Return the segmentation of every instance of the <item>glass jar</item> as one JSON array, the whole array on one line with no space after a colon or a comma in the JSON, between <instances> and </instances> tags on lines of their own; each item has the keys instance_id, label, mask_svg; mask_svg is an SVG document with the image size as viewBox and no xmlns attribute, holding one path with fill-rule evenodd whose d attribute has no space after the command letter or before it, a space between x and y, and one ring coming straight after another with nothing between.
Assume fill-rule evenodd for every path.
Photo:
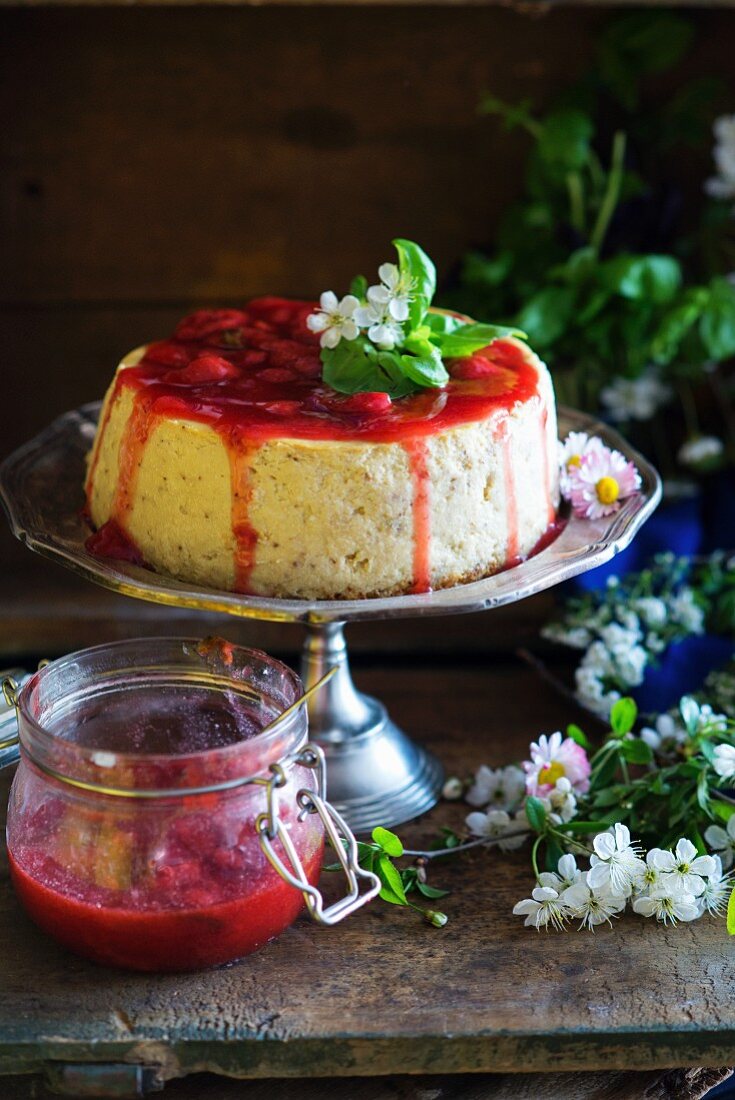
<instances>
[{"instance_id":1,"label":"glass jar","mask_svg":"<svg viewBox=\"0 0 735 1100\"><path fill-rule=\"evenodd\" d=\"M306 902L313 917L332 924L378 891L377 878L360 894L360 880L375 879L357 867L356 843L339 816L324 800L321 751L307 743L307 716L298 676L266 654L213 639L203 642L158 638L115 643L73 654L44 666L15 693L11 680L3 686L17 713L21 760L11 789L7 833L11 877L19 897L34 922L65 946L100 963L141 970L189 970L229 962L265 944L292 923ZM325 910L317 886L327 829L351 888L345 898Z\"/></svg>"}]
</instances>

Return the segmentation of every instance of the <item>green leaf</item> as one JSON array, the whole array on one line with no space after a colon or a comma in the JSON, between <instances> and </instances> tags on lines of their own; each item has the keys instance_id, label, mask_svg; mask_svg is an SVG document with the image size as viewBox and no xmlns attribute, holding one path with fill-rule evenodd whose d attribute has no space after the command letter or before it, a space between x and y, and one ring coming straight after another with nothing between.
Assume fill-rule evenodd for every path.
<instances>
[{"instance_id":1,"label":"green leaf","mask_svg":"<svg viewBox=\"0 0 735 1100\"><path fill-rule=\"evenodd\" d=\"M421 882L417 881L416 885L418 890L426 897L432 899L437 899L448 895L450 891L437 888Z\"/></svg>"},{"instance_id":2,"label":"green leaf","mask_svg":"<svg viewBox=\"0 0 735 1100\"><path fill-rule=\"evenodd\" d=\"M700 773L697 783L697 801L701 809L709 814L709 791L707 771L705 770Z\"/></svg>"},{"instance_id":3,"label":"green leaf","mask_svg":"<svg viewBox=\"0 0 735 1100\"><path fill-rule=\"evenodd\" d=\"M392 242L398 253L400 272L413 280L413 299L410 304L408 323L410 329L415 329L421 324L434 296L436 285L436 272L434 264L419 245L409 240L398 238Z\"/></svg>"},{"instance_id":4,"label":"green leaf","mask_svg":"<svg viewBox=\"0 0 735 1100\"><path fill-rule=\"evenodd\" d=\"M406 905L407 901L405 892L400 873L395 867L387 855L383 854L378 857L375 869L383 885L379 895L382 899L393 904Z\"/></svg>"},{"instance_id":5,"label":"green leaf","mask_svg":"<svg viewBox=\"0 0 735 1100\"><path fill-rule=\"evenodd\" d=\"M561 824L555 827L561 831L567 832L573 835L580 835L595 834L604 831L607 827L607 822L602 819L598 821L579 821L577 820Z\"/></svg>"},{"instance_id":6,"label":"green leaf","mask_svg":"<svg viewBox=\"0 0 735 1100\"><path fill-rule=\"evenodd\" d=\"M668 255L620 255L600 265L597 275L601 285L625 298L663 304L667 303L675 296L681 285L682 277L681 268L677 260Z\"/></svg>"},{"instance_id":7,"label":"green leaf","mask_svg":"<svg viewBox=\"0 0 735 1100\"><path fill-rule=\"evenodd\" d=\"M584 748L589 750L592 746L589 740L580 727L573 723L570 723L566 729L566 735Z\"/></svg>"},{"instance_id":8,"label":"green leaf","mask_svg":"<svg viewBox=\"0 0 735 1100\"><path fill-rule=\"evenodd\" d=\"M710 800L710 809L722 822L727 823L732 815L735 814L735 805L723 801L715 797Z\"/></svg>"},{"instance_id":9,"label":"green leaf","mask_svg":"<svg viewBox=\"0 0 735 1100\"><path fill-rule=\"evenodd\" d=\"M349 293L355 296L361 301L365 301L368 287L368 281L366 277L362 275L358 275L350 282Z\"/></svg>"},{"instance_id":10,"label":"green leaf","mask_svg":"<svg viewBox=\"0 0 735 1100\"><path fill-rule=\"evenodd\" d=\"M446 312L442 312L432 309L424 319L424 325L434 337L440 337L453 332L457 329L462 327L467 323L459 317ZM417 334L421 331L418 329Z\"/></svg>"},{"instance_id":11,"label":"green leaf","mask_svg":"<svg viewBox=\"0 0 735 1100\"><path fill-rule=\"evenodd\" d=\"M625 735L632 730L636 720L638 711L637 705L633 699L629 697L625 697L616 701L611 710L610 717L610 722L612 730L620 737Z\"/></svg>"},{"instance_id":12,"label":"green leaf","mask_svg":"<svg viewBox=\"0 0 735 1100\"><path fill-rule=\"evenodd\" d=\"M440 350L427 342L427 346L424 354L400 354L400 364L403 372L410 380L423 387L439 387L445 384L449 379L449 375L444 365Z\"/></svg>"},{"instance_id":13,"label":"green leaf","mask_svg":"<svg viewBox=\"0 0 735 1100\"><path fill-rule=\"evenodd\" d=\"M564 851L554 836L548 838L545 854L545 866L548 871L556 872L558 867L559 860L563 857Z\"/></svg>"},{"instance_id":14,"label":"green leaf","mask_svg":"<svg viewBox=\"0 0 735 1100\"><path fill-rule=\"evenodd\" d=\"M594 131L593 123L588 114L576 109L567 109L551 113L544 119L537 147L539 157L555 172L563 176L567 173L578 171L586 165L589 156L590 144Z\"/></svg>"},{"instance_id":15,"label":"green leaf","mask_svg":"<svg viewBox=\"0 0 735 1100\"><path fill-rule=\"evenodd\" d=\"M439 347L444 358L456 358L470 356L475 352L489 346L494 340L509 337L525 338L525 333L519 329L480 323L460 325L449 334L440 336Z\"/></svg>"},{"instance_id":16,"label":"green leaf","mask_svg":"<svg viewBox=\"0 0 735 1100\"><path fill-rule=\"evenodd\" d=\"M620 747L622 754L627 761L634 764L643 764L650 763L653 758L653 753L649 745L645 742L637 738L630 740L623 740Z\"/></svg>"},{"instance_id":17,"label":"green leaf","mask_svg":"<svg viewBox=\"0 0 735 1100\"><path fill-rule=\"evenodd\" d=\"M395 399L416 391L416 386L402 371L399 357L394 353L380 352L363 335L352 341L342 340L335 349L322 349L321 356L323 367L322 375L325 382L338 392L348 394L363 392L385 392Z\"/></svg>"},{"instance_id":18,"label":"green leaf","mask_svg":"<svg viewBox=\"0 0 735 1100\"><path fill-rule=\"evenodd\" d=\"M727 913L727 930L730 935L735 935L735 891L734 889L729 898Z\"/></svg>"},{"instance_id":19,"label":"green leaf","mask_svg":"<svg viewBox=\"0 0 735 1100\"><path fill-rule=\"evenodd\" d=\"M710 357L719 361L735 355L735 289L726 278L717 278L712 280L709 287L709 299L700 319L700 335Z\"/></svg>"},{"instance_id":20,"label":"green leaf","mask_svg":"<svg viewBox=\"0 0 735 1100\"><path fill-rule=\"evenodd\" d=\"M647 11L637 11L614 20L599 35L597 65L601 80L627 109L632 111L638 103L638 85L643 75L661 72L675 64L685 53L692 41L693 29L690 21L676 14Z\"/></svg>"},{"instance_id":21,"label":"green leaf","mask_svg":"<svg viewBox=\"0 0 735 1100\"><path fill-rule=\"evenodd\" d=\"M516 316L518 327L528 334L528 339L533 347L544 349L554 344L565 331L574 311L575 293L571 287L547 286L532 296Z\"/></svg>"},{"instance_id":22,"label":"green leaf","mask_svg":"<svg viewBox=\"0 0 735 1100\"><path fill-rule=\"evenodd\" d=\"M682 294L677 302L665 313L653 338L651 345L651 353L654 361L660 364L667 364L676 356L684 339L699 320L709 301L710 291L703 287L689 289Z\"/></svg>"},{"instance_id":23,"label":"green leaf","mask_svg":"<svg viewBox=\"0 0 735 1100\"><path fill-rule=\"evenodd\" d=\"M547 823L547 812L543 804L539 798L530 795L526 800L525 805L525 810L528 821L532 829L540 834L545 831Z\"/></svg>"},{"instance_id":24,"label":"green leaf","mask_svg":"<svg viewBox=\"0 0 735 1100\"><path fill-rule=\"evenodd\" d=\"M378 826L373 829L371 836L376 844L389 856L397 858L403 855L404 847L398 836L392 832L382 827Z\"/></svg>"}]
</instances>

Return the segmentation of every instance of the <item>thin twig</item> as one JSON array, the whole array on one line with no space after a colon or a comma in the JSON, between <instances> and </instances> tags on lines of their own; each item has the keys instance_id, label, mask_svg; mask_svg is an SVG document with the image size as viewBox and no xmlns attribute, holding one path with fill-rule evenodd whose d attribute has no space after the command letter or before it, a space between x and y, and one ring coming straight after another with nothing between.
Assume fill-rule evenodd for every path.
<instances>
[{"instance_id":1,"label":"thin twig","mask_svg":"<svg viewBox=\"0 0 735 1100\"><path fill-rule=\"evenodd\" d=\"M512 830L498 837L484 837L449 848L426 851L404 849L403 855L428 859L433 859L466 851L477 847L494 845L516 837L525 837L531 835L531 830L527 829Z\"/></svg>"}]
</instances>

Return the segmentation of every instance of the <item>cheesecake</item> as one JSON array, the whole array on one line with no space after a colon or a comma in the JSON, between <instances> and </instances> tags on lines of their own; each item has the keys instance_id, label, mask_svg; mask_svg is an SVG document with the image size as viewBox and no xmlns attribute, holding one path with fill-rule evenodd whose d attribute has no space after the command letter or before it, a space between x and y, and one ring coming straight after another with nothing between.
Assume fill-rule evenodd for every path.
<instances>
[{"instance_id":1,"label":"cheesecake","mask_svg":"<svg viewBox=\"0 0 735 1100\"><path fill-rule=\"evenodd\" d=\"M86 474L86 513L93 530L87 548L96 555L126 559L196 586L273 597L313 600L362 599L425 591L467 583L519 563L533 553L553 527L559 500L555 401L549 372L524 341L507 335L463 357L445 359L446 382L396 397L382 391L340 393L323 379L323 341L310 324L315 303L268 297L253 300L241 310L203 310L184 319L169 339L135 349L121 361L105 398Z\"/></svg>"}]
</instances>

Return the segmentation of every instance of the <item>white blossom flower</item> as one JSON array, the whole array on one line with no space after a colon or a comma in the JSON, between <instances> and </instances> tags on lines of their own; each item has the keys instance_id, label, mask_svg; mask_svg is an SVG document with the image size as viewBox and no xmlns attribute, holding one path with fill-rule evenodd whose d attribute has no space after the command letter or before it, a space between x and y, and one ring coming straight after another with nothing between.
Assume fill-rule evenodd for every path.
<instances>
[{"instance_id":1,"label":"white blossom flower","mask_svg":"<svg viewBox=\"0 0 735 1100\"><path fill-rule=\"evenodd\" d=\"M669 620L682 626L689 634L702 634L704 630L704 610L696 601L692 588L685 587L669 599Z\"/></svg>"},{"instance_id":2,"label":"white blossom flower","mask_svg":"<svg viewBox=\"0 0 735 1100\"><path fill-rule=\"evenodd\" d=\"M715 198L726 199L735 198L735 115L718 117L713 124L715 139L713 155L717 174L706 181L704 187L707 194Z\"/></svg>"},{"instance_id":3,"label":"white blossom flower","mask_svg":"<svg viewBox=\"0 0 735 1100\"><path fill-rule=\"evenodd\" d=\"M680 464L697 469L706 469L716 463L721 457L724 451L724 442L716 436L708 435L703 435L687 440L680 448L677 456Z\"/></svg>"},{"instance_id":4,"label":"white blossom flower","mask_svg":"<svg viewBox=\"0 0 735 1100\"><path fill-rule=\"evenodd\" d=\"M477 807L490 806L511 812L525 795L525 775L522 769L514 765L509 765L503 768L493 769L482 764L476 771L472 784L465 797L469 804Z\"/></svg>"},{"instance_id":5,"label":"white blossom flower","mask_svg":"<svg viewBox=\"0 0 735 1100\"><path fill-rule=\"evenodd\" d=\"M392 263L385 263L380 265L378 272L382 284L369 287L367 293L368 301L385 306L388 314L392 319L398 322L404 322L408 319L410 303L413 299L416 280L406 273L401 273L399 267Z\"/></svg>"},{"instance_id":6,"label":"white blossom flower","mask_svg":"<svg viewBox=\"0 0 735 1100\"><path fill-rule=\"evenodd\" d=\"M727 910L729 895L732 889L731 874L723 874L722 862L720 856L714 856L714 869L706 878L704 892L696 899L700 910L700 915L706 911L712 915L720 916Z\"/></svg>"},{"instance_id":7,"label":"white blossom flower","mask_svg":"<svg viewBox=\"0 0 735 1100\"><path fill-rule=\"evenodd\" d=\"M646 854L645 861L642 865L637 876L633 882L633 896L648 895L653 891L662 890L665 894L667 883L667 873L658 866L655 854L659 849L653 849ZM673 882L668 886L675 887Z\"/></svg>"},{"instance_id":8,"label":"white blossom flower","mask_svg":"<svg viewBox=\"0 0 735 1100\"><path fill-rule=\"evenodd\" d=\"M672 877L672 884L681 894L697 896L703 893L705 886L704 878L714 871L715 865L713 857L708 855L698 855L695 845L685 837L677 842L675 853L658 848L652 849L648 854L647 861L661 872Z\"/></svg>"},{"instance_id":9,"label":"white blossom flower","mask_svg":"<svg viewBox=\"0 0 735 1100\"><path fill-rule=\"evenodd\" d=\"M355 319L360 328L366 328L369 339L383 350L391 350L402 341L404 333L401 323L395 320L389 312L389 304L369 297L375 288L371 288L368 292L368 305L359 307L355 313Z\"/></svg>"},{"instance_id":10,"label":"white blossom flower","mask_svg":"<svg viewBox=\"0 0 735 1100\"><path fill-rule=\"evenodd\" d=\"M603 887L596 890L591 889L585 881L580 881L565 890L562 896L563 902L569 910L570 916L581 921L580 928L587 928L593 930L595 926L605 922L612 924L611 918L618 915L625 908L626 899L611 892L609 887Z\"/></svg>"},{"instance_id":11,"label":"white blossom flower","mask_svg":"<svg viewBox=\"0 0 735 1100\"><path fill-rule=\"evenodd\" d=\"M520 901L513 908L513 915L525 915L524 926L531 926L539 930L550 925L555 928L561 930L564 926L568 913L566 905L562 902L556 889L549 887L538 886L533 889L531 898Z\"/></svg>"},{"instance_id":12,"label":"white blossom flower","mask_svg":"<svg viewBox=\"0 0 735 1100\"><path fill-rule=\"evenodd\" d=\"M724 779L732 779L735 775L735 747L727 744L720 744L714 748L713 767L717 774Z\"/></svg>"},{"instance_id":13,"label":"white blossom flower","mask_svg":"<svg viewBox=\"0 0 735 1100\"><path fill-rule=\"evenodd\" d=\"M666 602L659 597L643 597L633 601L632 608L649 629L665 625L668 613Z\"/></svg>"},{"instance_id":14,"label":"white blossom flower","mask_svg":"<svg viewBox=\"0 0 735 1100\"><path fill-rule=\"evenodd\" d=\"M561 895L563 891L583 880L584 872L577 867L575 858L571 853L567 853L558 859L557 872L542 872L539 876L539 885L553 888Z\"/></svg>"},{"instance_id":15,"label":"white blossom flower","mask_svg":"<svg viewBox=\"0 0 735 1100\"><path fill-rule=\"evenodd\" d=\"M657 755L668 758L672 757L680 746L687 740L687 732L669 713L662 713L656 718L655 727L644 727L640 732L640 737Z\"/></svg>"},{"instance_id":16,"label":"white blossom flower","mask_svg":"<svg viewBox=\"0 0 735 1100\"><path fill-rule=\"evenodd\" d=\"M325 291L320 298L320 310L309 315L306 320L307 327L314 333L320 333L320 346L330 349L336 348L342 339L350 341L356 339L359 334L359 329L354 316L360 302L354 295L346 295L340 301L332 291Z\"/></svg>"},{"instance_id":17,"label":"white blossom flower","mask_svg":"<svg viewBox=\"0 0 735 1100\"><path fill-rule=\"evenodd\" d=\"M566 775L557 779L554 789L548 795L551 811L551 816L554 824L571 821L576 815L577 809L577 803L572 785Z\"/></svg>"},{"instance_id":18,"label":"white blossom flower","mask_svg":"<svg viewBox=\"0 0 735 1100\"><path fill-rule=\"evenodd\" d=\"M634 884L643 872L645 866L639 855L641 849L639 845L631 842L630 833L627 827L617 822L609 831L596 835L593 841L594 853L590 861L590 869L587 875L587 884L593 889L598 890L607 886L615 896L630 897Z\"/></svg>"},{"instance_id":19,"label":"white blossom flower","mask_svg":"<svg viewBox=\"0 0 735 1100\"><path fill-rule=\"evenodd\" d=\"M629 461L620 452L605 447L601 447L584 455L579 465L569 471L570 497L575 514L581 517L594 520L616 512L620 509L622 501L637 491L641 484L640 476L633 462Z\"/></svg>"},{"instance_id":20,"label":"white blossom flower","mask_svg":"<svg viewBox=\"0 0 735 1100\"><path fill-rule=\"evenodd\" d=\"M724 830L720 825L714 824L705 829L704 839L708 847L719 854L714 858L719 858L724 869L729 869L735 861L735 814L728 819Z\"/></svg>"},{"instance_id":21,"label":"white blossom flower","mask_svg":"<svg viewBox=\"0 0 735 1100\"><path fill-rule=\"evenodd\" d=\"M636 379L618 377L600 391L600 400L612 419L619 422L625 422L631 420L648 420L672 398L672 388L661 381L658 372L655 368L648 368L645 373Z\"/></svg>"},{"instance_id":22,"label":"white blossom flower","mask_svg":"<svg viewBox=\"0 0 735 1100\"><path fill-rule=\"evenodd\" d=\"M635 912L647 917L653 916L663 923L674 924L678 921L690 921L698 918L700 914L696 899L693 895L681 893L673 883L665 882L660 888L645 895L636 897L633 902L633 908Z\"/></svg>"},{"instance_id":23,"label":"white blossom flower","mask_svg":"<svg viewBox=\"0 0 735 1100\"><path fill-rule=\"evenodd\" d=\"M465 823L471 834L477 837L500 838L507 833L517 833L520 828L524 828L528 833L528 822L524 812L522 820L512 818L506 811L490 809L486 814L476 810L466 816ZM526 835L514 835L505 840L499 840L497 847L503 851L510 851L521 847L526 840Z\"/></svg>"}]
</instances>

